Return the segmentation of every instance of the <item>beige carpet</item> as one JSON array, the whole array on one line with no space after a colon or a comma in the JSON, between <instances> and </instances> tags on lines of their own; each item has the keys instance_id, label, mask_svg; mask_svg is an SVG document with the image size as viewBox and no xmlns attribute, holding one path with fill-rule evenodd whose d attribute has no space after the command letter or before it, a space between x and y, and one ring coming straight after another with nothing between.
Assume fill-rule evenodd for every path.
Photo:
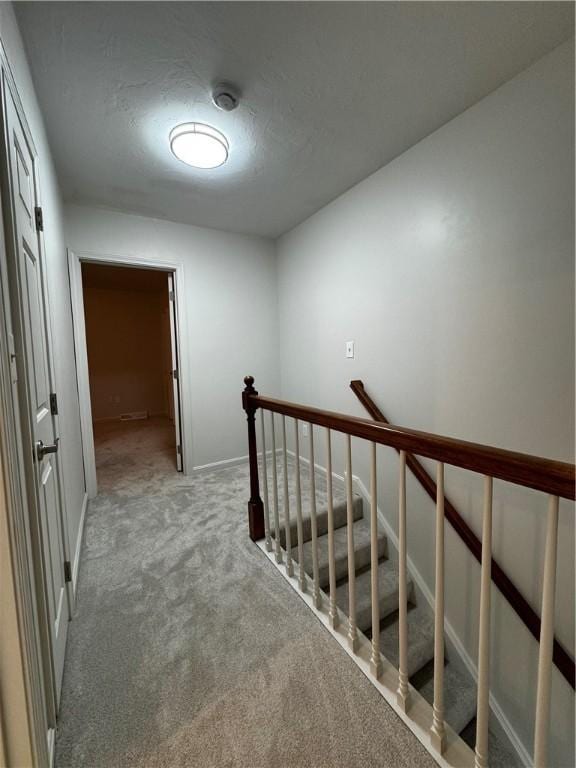
<instances>
[{"instance_id":1,"label":"beige carpet","mask_svg":"<svg viewBox=\"0 0 576 768\"><path fill-rule=\"evenodd\" d=\"M77 613L70 628L55 764L60 768L140 766L259 767L359 768L435 766L434 762L247 535L246 514L248 475L246 466L185 478L167 465L169 454L157 424L142 422L100 435L97 455L101 493L89 507L80 576Z\"/></svg>"}]
</instances>

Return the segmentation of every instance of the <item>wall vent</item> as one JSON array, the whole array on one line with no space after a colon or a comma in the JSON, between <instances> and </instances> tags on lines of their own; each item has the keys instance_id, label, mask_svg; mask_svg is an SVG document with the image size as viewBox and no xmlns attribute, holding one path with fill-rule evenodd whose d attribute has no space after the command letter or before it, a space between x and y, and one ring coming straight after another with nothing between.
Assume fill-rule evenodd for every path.
<instances>
[{"instance_id":1,"label":"wall vent","mask_svg":"<svg viewBox=\"0 0 576 768\"><path fill-rule=\"evenodd\" d=\"M137 412L133 412L122 414L119 417L121 421L138 420L148 419L148 411L139 411Z\"/></svg>"}]
</instances>

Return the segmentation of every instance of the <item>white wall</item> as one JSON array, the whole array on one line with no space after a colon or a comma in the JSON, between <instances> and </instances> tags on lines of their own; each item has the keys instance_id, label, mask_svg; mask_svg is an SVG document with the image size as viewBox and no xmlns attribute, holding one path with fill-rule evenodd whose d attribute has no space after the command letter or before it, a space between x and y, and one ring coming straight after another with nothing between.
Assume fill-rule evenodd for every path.
<instances>
[{"instance_id":1,"label":"white wall","mask_svg":"<svg viewBox=\"0 0 576 768\"><path fill-rule=\"evenodd\" d=\"M184 266L184 295L178 298L186 304L186 326L182 334L182 343L187 344L191 362L189 370L182 371L182 375L189 377L190 393L188 409L192 419L182 427L192 436L192 460L195 467L247 455L247 442L245 417L240 407L244 376L249 373L266 383L267 390L276 391L278 384L276 273L274 243L261 238L239 235L87 207L65 206L67 245L76 253L87 252L125 256L129 258L176 262Z\"/></svg>"},{"instance_id":2,"label":"white wall","mask_svg":"<svg viewBox=\"0 0 576 768\"><path fill-rule=\"evenodd\" d=\"M65 486L65 505L72 562L79 544L78 538L80 518L85 490L80 434L78 401L75 374L75 364L66 250L64 243L60 192L43 123L21 39L11 4L7 2L0 2L0 35L16 84L38 153L41 196L44 215L44 236L46 268L54 344L54 365L59 406L60 456Z\"/></svg>"},{"instance_id":3,"label":"white wall","mask_svg":"<svg viewBox=\"0 0 576 768\"><path fill-rule=\"evenodd\" d=\"M392 423L564 460L574 457L573 48L566 43L322 210L278 241L278 266L282 397L364 416L348 387L350 379L361 378ZM494 555L539 613L546 497L495 482ZM492 670L492 688L518 734L531 751L537 645L500 596L495 594L493 611L495 655ZM450 530L447 534L447 615L472 657L476 658L479 567ZM557 633L571 653L574 649L574 507L562 502L560 519ZM431 504L413 482L409 489L409 551L429 585L433 585L433 517ZM574 704L572 691L557 672L553 681L554 765L572 765ZM481 478L452 470L447 473L447 489L476 532L481 530ZM398 505L395 454L382 451L382 506L393 523ZM355 472L367 479L365 452L358 450ZM356 359L344 359L345 340L356 340ZM342 470L341 451L335 470Z\"/></svg>"}]
</instances>

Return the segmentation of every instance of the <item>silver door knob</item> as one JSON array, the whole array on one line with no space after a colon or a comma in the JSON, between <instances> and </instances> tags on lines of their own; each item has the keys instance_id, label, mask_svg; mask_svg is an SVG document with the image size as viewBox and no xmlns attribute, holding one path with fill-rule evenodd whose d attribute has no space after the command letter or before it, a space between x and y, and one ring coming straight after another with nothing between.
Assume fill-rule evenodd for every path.
<instances>
[{"instance_id":1,"label":"silver door knob","mask_svg":"<svg viewBox=\"0 0 576 768\"><path fill-rule=\"evenodd\" d=\"M36 454L38 461L41 461L46 454L54 453L58 452L59 438L56 438L55 443L51 445L45 445L42 440L36 441Z\"/></svg>"}]
</instances>

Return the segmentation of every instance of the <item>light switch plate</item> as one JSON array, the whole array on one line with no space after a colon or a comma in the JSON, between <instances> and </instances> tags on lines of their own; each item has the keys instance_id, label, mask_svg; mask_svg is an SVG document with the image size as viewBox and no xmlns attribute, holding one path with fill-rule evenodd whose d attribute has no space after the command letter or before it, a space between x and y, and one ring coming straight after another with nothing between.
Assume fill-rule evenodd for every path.
<instances>
[{"instance_id":1,"label":"light switch plate","mask_svg":"<svg viewBox=\"0 0 576 768\"><path fill-rule=\"evenodd\" d=\"M354 342L355 341L351 340L346 342L346 358L354 358Z\"/></svg>"}]
</instances>

